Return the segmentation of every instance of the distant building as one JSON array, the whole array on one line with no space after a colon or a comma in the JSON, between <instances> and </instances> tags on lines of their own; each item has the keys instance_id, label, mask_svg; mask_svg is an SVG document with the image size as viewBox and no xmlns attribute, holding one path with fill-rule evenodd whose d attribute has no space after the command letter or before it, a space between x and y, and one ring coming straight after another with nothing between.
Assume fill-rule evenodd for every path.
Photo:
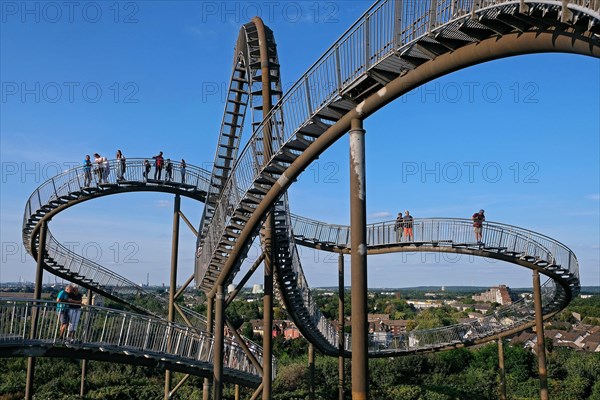
<instances>
[{"instance_id":1,"label":"distant building","mask_svg":"<svg viewBox=\"0 0 600 400\"><path fill-rule=\"evenodd\" d=\"M544 336L552 341L554 347L566 347L574 350L590 352L600 352L600 326L579 325L575 327L570 331L562 330L548 329L544 331ZM528 332L524 331L513 337L511 341L514 344L522 344L525 348L529 348L535 351L535 347L537 343L537 335L532 332Z\"/></svg>"},{"instance_id":2,"label":"distant building","mask_svg":"<svg viewBox=\"0 0 600 400\"><path fill-rule=\"evenodd\" d=\"M274 320L273 323L272 333L272 337L277 337L281 335L286 339L294 339L298 338L302 336L299 330L296 326L293 321L287 320ZM250 323L254 334L258 335L263 336L264 329L263 320L261 319L254 319L250 321Z\"/></svg>"},{"instance_id":3,"label":"distant building","mask_svg":"<svg viewBox=\"0 0 600 400\"><path fill-rule=\"evenodd\" d=\"M422 310L420 309L435 308L441 307L443 306L443 302L441 301L429 300L407 300L406 302L411 305L416 309Z\"/></svg>"},{"instance_id":4,"label":"distant building","mask_svg":"<svg viewBox=\"0 0 600 400\"><path fill-rule=\"evenodd\" d=\"M252 294L262 294L264 292L262 284L254 284L252 290Z\"/></svg>"},{"instance_id":5,"label":"distant building","mask_svg":"<svg viewBox=\"0 0 600 400\"><path fill-rule=\"evenodd\" d=\"M105 303L104 301L104 297L100 295L96 294L95 293L92 297L92 305L96 306L103 307ZM82 303L84 304L88 304L88 301L87 294L82 296Z\"/></svg>"},{"instance_id":6,"label":"distant building","mask_svg":"<svg viewBox=\"0 0 600 400\"><path fill-rule=\"evenodd\" d=\"M487 292L482 293L478 295L473 295L472 299L476 301L498 303L502 305L507 305L512 303L511 297L509 289L506 285L498 285L500 286L490 288Z\"/></svg>"}]
</instances>

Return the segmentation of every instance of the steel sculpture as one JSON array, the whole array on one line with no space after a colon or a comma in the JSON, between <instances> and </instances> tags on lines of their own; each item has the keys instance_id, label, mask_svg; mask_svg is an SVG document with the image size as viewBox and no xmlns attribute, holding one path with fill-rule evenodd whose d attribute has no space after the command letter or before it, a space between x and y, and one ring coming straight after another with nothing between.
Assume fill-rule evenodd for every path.
<instances>
[{"instance_id":1,"label":"steel sculpture","mask_svg":"<svg viewBox=\"0 0 600 400\"><path fill-rule=\"evenodd\" d=\"M56 343L56 319L51 312L53 305L39 300L39 289L33 302L0 301L0 355L70 356L154 365L207 377L203 395L207 400L212 377L214 399L220 398L222 381L235 381L259 388L252 397L270 398L273 360L268 339L264 350L238 336L237 343L225 338L223 310L235 295L225 298L223 288L233 281L251 244L262 228L263 253L248 274L253 273L264 258L267 270L273 270L279 292L291 316L306 338L321 352L334 356L353 358L353 399L368 398L366 358L444 350L498 339L541 322L566 306L579 291L578 261L570 249L551 238L521 228L495 223L485 224L484 244L472 243L470 221L455 219L415 219L413 242L396 242L392 222L366 225L364 219L365 185L361 138L363 120L407 92L438 77L475 64L520 54L562 52L600 57L600 0L426 0L415 2L380 0L368 9L283 96L274 33L257 18L241 28L235 51L233 69L212 172L187 165L185 176L175 161L172 181L155 181L143 175L143 160L128 160L126 180L110 175L107 183L83 188L84 172L81 167L62 173L41 185L27 201L23 222L23 242L38 264L38 276L44 269L130 307L137 315L87 306L84 317L93 328L81 345L66 347ZM408 251L450 252L495 258L534 270L534 300L526 299L495 311L475 322L399 335L375 346L356 325L355 340L330 324L315 306L298 255L297 244L340 254L340 281L343 288L343 254L351 254L358 272L352 301L366 292L366 255ZM69 251L50 234L47 223L61 211L84 201L116 193L154 191L188 197L206 203L198 233L195 273L184 286L194 280L209 298L207 319L174 305L176 273L172 273L170 301L166 315L155 315L136 305L133 296L147 295L143 289L126 279ZM353 192L351 227L329 224L291 215L285 192L311 162L348 131L353 132ZM243 127L248 107L252 117L252 136L239 152ZM359 324L365 320L364 301L356 303ZM551 278L540 287L539 272ZM547 397L542 376L541 398ZM265 310L265 320L270 321L271 310ZM31 395L29 374L26 398ZM104 327L96 331L101 319Z\"/></svg>"}]
</instances>

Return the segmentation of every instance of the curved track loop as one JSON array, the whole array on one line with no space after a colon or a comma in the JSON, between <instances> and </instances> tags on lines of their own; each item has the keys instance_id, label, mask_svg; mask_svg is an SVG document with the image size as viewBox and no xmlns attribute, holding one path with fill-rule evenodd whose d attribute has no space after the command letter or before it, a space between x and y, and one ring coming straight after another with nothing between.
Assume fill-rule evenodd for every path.
<instances>
[{"instance_id":1,"label":"curved track loop","mask_svg":"<svg viewBox=\"0 0 600 400\"><path fill-rule=\"evenodd\" d=\"M552 278L545 283L543 289L543 314L552 314L563 308L580 292L578 262L573 252L561 243L543 235L510 225L488 222L484 226L484 244L474 243L472 221L463 219L434 218L436 219L414 219L414 241L406 242L397 237L394 228L395 221L367 225L368 254L381 254L395 252L447 252L493 258L537 270ZM427 330L420 330L394 337L390 335L384 341L371 342L370 356L388 356L396 354L451 348L458 345L479 343L533 322L534 316L533 302L526 300L521 300L473 322ZM296 322L304 334L318 343L321 351L331 355L338 354L338 332L324 317L316 307L302 270L294 243L279 245L280 268L279 283L286 295L286 304L292 316L297 316ZM339 253L349 253L350 227L341 225L332 225L293 215L286 221L296 244ZM346 335L346 351L351 349L350 338Z\"/></svg>"},{"instance_id":2,"label":"curved track loop","mask_svg":"<svg viewBox=\"0 0 600 400\"><path fill-rule=\"evenodd\" d=\"M177 324L170 324L165 320L106 308L91 306L83 306L79 326L81 334L76 342L65 344L58 339L59 327L55 302L10 300L0 299L0 357L28 356L61 357L81 358L148 366L158 366L172 370L207 377L212 377L213 337L197 329ZM240 383L255 388L260 382L259 373L236 342L226 338L224 363L226 380L235 383ZM31 320L37 312L37 332L34 338L30 338Z\"/></svg>"},{"instance_id":3,"label":"curved track loop","mask_svg":"<svg viewBox=\"0 0 600 400\"><path fill-rule=\"evenodd\" d=\"M207 171L188 164L183 172L179 162L173 162L173 172L169 179L163 175L163 180L156 180L143 176L143 159L128 159L125 164L125 172L122 180L118 178L117 160L110 161L111 171L98 185L98 176L93 177L93 186L84 187L85 172L83 167L71 169L43 183L30 197L26 204L23 225L23 240L27 250L36 259L39 251L39 235L42 220L48 222L58 213L78 203L113 194L146 191L162 192L176 194L200 201L205 201L210 176ZM163 325L169 325L165 319L167 314L167 302L162 298L127 279L71 251L57 241L48 229L47 234L43 267L58 276L92 290L96 293L126 305L145 316L130 314L131 318L144 318ZM201 337L213 337L204 333L207 329L205 317L185 307L177 306L178 312L175 316L175 322L170 329L185 329L191 334ZM163 310L157 314L138 305L141 300L153 302ZM263 358L261 348L252 342L248 341L255 356L259 361ZM44 346L48 346L47 337L37 337L42 341ZM153 177L153 169L147 176ZM93 347L93 341L86 344ZM53 325L57 324L55 315ZM116 314L105 314L111 316Z\"/></svg>"},{"instance_id":4,"label":"curved track loop","mask_svg":"<svg viewBox=\"0 0 600 400\"><path fill-rule=\"evenodd\" d=\"M321 350L331 354L328 346L337 341L319 339L317 311L309 300L298 295L298 289L306 285L297 256L288 214L289 209L283 193L307 166L348 130L352 119L364 119L403 94L424 83L459 69L500 58L523 54L547 52L564 52L595 56L600 56L600 3L595 0L543 0L522 2L518 0L455 1L449 0L406 2L383 0L372 6L301 78L272 109L270 113L256 129L238 159L222 189L210 222L203 226L203 240L197 254L196 283L211 296L217 286L230 284L238 270L269 209L275 204L277 239L282 265L278 271L282 294L287 303L302 303L303 314L296 316L300 325L311 324L304 331L310 339L323 344ZM570 284L548 290L560 305L571 297ZM260 161L264 152L261 141L267 131L272 139L271 157L266 164ZM519 259L519 264L538 269L533 259ZM429 341L436 348L448 342L441 337L437 343ZM297 264L296 270L286 267Z\"/></svg>"}]
</instances>

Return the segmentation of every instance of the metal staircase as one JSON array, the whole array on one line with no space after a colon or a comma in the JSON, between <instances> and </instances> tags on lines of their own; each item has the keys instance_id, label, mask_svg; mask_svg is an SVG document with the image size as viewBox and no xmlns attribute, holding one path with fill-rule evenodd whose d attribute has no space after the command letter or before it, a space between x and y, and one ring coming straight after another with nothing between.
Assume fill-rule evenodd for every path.
<instances>
[{"instance_id":1,"label":"metal staircase","mask_svg":"<svg viewBox=\"0 0 600 400\"><path fill-rule=\"evenodd\" d=\"M260 60L260 45L257 28L254 23L250 22L242 26L238 38L234 55L233 73L230 80L226 103L222 121L217 151L215 156L206 205L202 218L200 233L197 244L200 253L207 233L206 228L214 216L215 208L222 194L225 183L228 179L236 161L248 104L251 106L252 127L257 126L262 119L263 102L262 93L262 66ZM266 28L269 72L271 85L271 103L275 103L280 99L282 92L278 58L273 33L270 29ZM256 162L261 164L264 154L263 137L256 141L253 155L257 157ZM223 199L228 205L236 199ZM228 239L235 239L235 234L231 234Z\"/></svg>"},{"instance_id":2,"label":"metal staircase","mask_svg":"<svg viewBox=\"0 0 600 400\"><path fill-rule=\"evenodd\" d=\"M441 55L450 53L461 47L476 44L485 39L512 34L570 29L580 29L580 33L597 45L600 20L597 2L580 0L568 2L556 1L527 1L524 8L521 1L494 0L482 1L431 0L415 2L397 2L386 0L376 3L329 48L325 53L296 83L272 109L268 117L255 129L251 138L239 157L225 184L209 225L203 227L205 232L197 266L197 281L202 289L209 293L231 255L232 242L236 240L270 188L278 181L283 185L290 184L283 172L330 127L350 111L355 110L360 116L363 102L370 96L385 95L385 86ZM268 164L262 163L261 142L264 132L273 131L273 152ZM231 282L247 252L248 244L244 244L235 256L224 282ZM247 237L246 243L258 233L254 227Z\"/></svg>"},{"instance_id":3,"label":"metal staircase","mask_svg":"<svg viewBox=\"0 0 600 400\"><path fill-rule=\"evenodd\" d=\"M510 225L488 222L484 226L484 245L473 242L472 221L464 219L434 218L434 219L413 219L414 241L398 241L394 231L395 221L389 221L367 225L367 250L376 254L407 251L456 252L497 259L535 269L551 277L543 286L543 314L555 313L565 307L580 291L578 263L572 251L559 242L540 234ZM288 311L302 332L307 337L324 353L334 356L338 354L338 332L316 307L302 270L295 246L300 245L327 251L349 253L350 226L333 225L290 214L283 206L278 215L278 240L282 241L278 255L279 288L282 292ZM429 351L485 339L533 321L534 317L533 302L524 299L500 309L474 322L429 330L419 330L391 338L385 345L373 342L369 351L370 357L381 357L410 352ZM350 350L351 336L345 335L346 351Z\"/></svg>"},{"instance_id":4,"label":"metal staircase","mask_svg":"<svg viewBox=\"0 0 600 400\"><path fill-rule=\"evenodd\" d=\"M205 200L209 182L209 173L188 163L183 174L179 162L173 162L173 175L171 180L153 180L143 175L143 159L127 159L125 179L119 180L113 170L104 183L92 182L94 186L88 187L83 186L85 174L83 167L78 167L58 175L45 182L33 192L26 205L23 222L23 241L28 251L36 260L39 252L43 251L43 267L55 275L89 289L95 293L121 303L142 315L131 314L131 318L156 320L158 324L169 330L185 329L187 338L195 337L210 338L212 347L212 336L206 334L207 326L205 317L190 309L178 305L174 323L167 323L167 300L94 262L75 253L64 246L47 229L45 247L40 249L40 222L49 220L65 209L82 202L113 194L143 191L155 191L176 194L201 201ZM52 355L55 350L49 349L56 345L60 346L55 333L51 344L48 337L40 338L36 343L48 348ZM262 351L261 347L245 339L250 344L256 358L262 360ZM149 301L153 302L158 308L151 310L139 305ZM243 376L256 384L256 377ZM94 347L99 345L88 341L86 347ZM51 323L56 327L56 317L54 312ZM205 371L198 371L198 367L191 366L201 376ZM11 347L16 343L10 342L5 345ZM28 337L22 331L21 339ZM177 352L168 357L177 358ZM175 365L183 360L174 360ZM32 305L24 305L30 309ZM204 368L212 369L212 365ZM119 351L114 349L107 352Z\"/></svg>"}]
</instances>

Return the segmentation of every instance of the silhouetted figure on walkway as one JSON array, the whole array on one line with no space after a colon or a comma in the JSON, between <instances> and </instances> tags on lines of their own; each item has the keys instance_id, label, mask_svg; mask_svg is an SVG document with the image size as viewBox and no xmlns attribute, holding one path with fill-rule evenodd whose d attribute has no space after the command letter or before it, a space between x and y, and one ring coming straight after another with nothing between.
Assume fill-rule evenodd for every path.
<instances>
[{"instance_id":1,"label":"silhouetted figure on walkway","mask_svg":"<svg viewBox=\"0 0 600 400\"><path fill-rule=\"evenodd\" d=\"M473 214L472 218L475 237L477 244L482 244L482 235L483 223L485 220L484 210L482 209L477 213Z\"/></svg>"},{"instance_id":2,"label":"silhouetted figure on walkway","mask_svg":"<svg viewBox=\"0 0 600 400\"><path fill-rule=\"evenodd\" d=\"M154 179L156 180L160 180L162 172L164 160L163 157L163 153L161 150L158 155L151 157L156 160L155 161L155 166Z\"/></svg>"},{"instance_id":3,"label":"silhouetted figure on walkway","mask_svg":"<svg viewBox=\"0 0 600 400\"><path fill-rule=\"evenodd\" d=\"M170 159L167 159L166 162L165 167L166 175L165 180L168 182L172 181L172 177L173 167L172 163Z\"/></svg>"},{"instance_id":4,"label":"silhouetted figure on walkway","mask_svg":"<svg viewBox=\"0 0 600 400\"><path fill-rule=\"evenodd\" d=\"M185 184L186 169L187 167L186 163L184 159L182 159L181 162L180 170L181 174L181 183L184 184Z\"/></svg>"},{"instance_id":5,"label":"silhouetted figure on walkway","mask_svg":"<svg viewBox=\"0 0 600 400\"><path fill-rule=\"evenodd\" d=\"M147 179L149 179L149 174L151 169L151 165L149 161L146 159L143 164L143 176L147 182Z\"/></svg>"},{"instance_id":6,"label":"silhouetted figure on walkway","mask_svg":"<svg viewBox=\"0 0 600 400\"><path fill-rule=\"evenodd\" d=\"M408 210L406 210L403 218L404 234L406 241L410 242L414 241L413 230L413 218L410 214Z\"/></svg>"},{"instance_id":7,"label":"silhouetted figure on walkway","mask_svg":"<svg viewBox=\"0 0 600 400\"><path fill-rule=\"evenodd\" d=\"M88 187L91 185L92 177L92 163L90 157L90 155L86 155L83 164L84 178L84 182L83 187Z\"/></svg>"},{"instance_id":8,"label":"silhouetted figure on walkway","mask_svg":"<svg viewBox=\"0 0 600 400\"><path fill-rule=\"evenodd\" d=\"M402 240L403 232L403 219L402 214L400 211L397 215L397 217L394 225L394 229L396 233L396 242L400 242Z\"/></svg>"},{"instance_id":9,"label":"silhouetted figure on walkway","mask_svg":"<svg viewBox=\"0 0 600 400\"><path fill-rule=\"evenodd\" d=\"M117 150L116 156L117 160L117 180L120 181L124 180L124 176L126 169L126 159L124 155L122 154L121 150Z\"/></svg>"}]
</instances>

